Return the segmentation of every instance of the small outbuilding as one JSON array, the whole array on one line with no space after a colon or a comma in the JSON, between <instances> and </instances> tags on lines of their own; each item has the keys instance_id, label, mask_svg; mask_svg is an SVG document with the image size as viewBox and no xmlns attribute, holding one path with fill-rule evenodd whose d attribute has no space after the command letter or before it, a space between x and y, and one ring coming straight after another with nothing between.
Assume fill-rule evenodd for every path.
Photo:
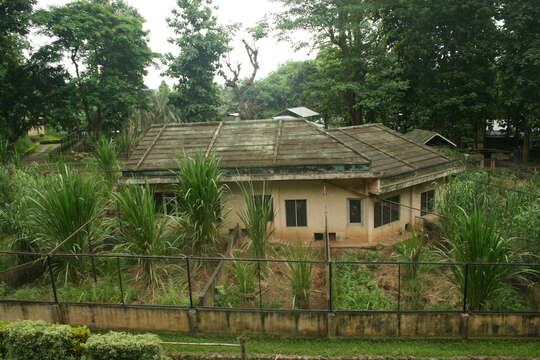
<instances>
[{"instance_id":1,"label":"small outbuilding","mask_svg":"<svg viewBox=\"0 0 540 360\"><path fill-rule=\"evenodd\" d=\"M273 117L274 119L301 118L312 120L317 120L320 116L320 114L306 107L297 107L293 108L289 108L277 114Z\"/></svg>"},{"instance_id":2,"label":"small outbuilding","mask_svg":"<svg viewBox=\"0 0 540 360\"><path fill-rule=\"evenodd\" d=\"M455 148L458 146L449 139L438 133L433 131L420 129L415 129L405 134L406 137L421 144L431 146L443 146Z\"/></svg>"}]
</instances>

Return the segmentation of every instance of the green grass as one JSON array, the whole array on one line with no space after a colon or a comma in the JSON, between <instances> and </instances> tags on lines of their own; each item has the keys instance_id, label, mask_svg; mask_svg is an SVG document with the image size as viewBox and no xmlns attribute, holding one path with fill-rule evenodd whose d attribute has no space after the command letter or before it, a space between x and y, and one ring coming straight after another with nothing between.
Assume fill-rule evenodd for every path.
<instances>
[{"instance_id":1,"label":"green grass","mask_svg":"<svg viewBox=\"0 0 540 360\"><path fill-rule=\"evenodd\" d=\"M406 356L429 357L486 356L537 357L540 352L540 341L536 340L382 340L339 340L317 339L285 339L264 337L248 337L247 348L248 355L269 355L273 354L290 355L321 356L359 356L363 355L378 356ZM238 354L239 350L235 348L201 347L195 346L175 346L171 345L164 348L169 355L180 354L197 354L201 355L217 353L224 354ZM238 343L237 336L203 336L199 337L168 334L158 334L163 341L172 342L203 342Z\"/></svg>"}]
</instances>

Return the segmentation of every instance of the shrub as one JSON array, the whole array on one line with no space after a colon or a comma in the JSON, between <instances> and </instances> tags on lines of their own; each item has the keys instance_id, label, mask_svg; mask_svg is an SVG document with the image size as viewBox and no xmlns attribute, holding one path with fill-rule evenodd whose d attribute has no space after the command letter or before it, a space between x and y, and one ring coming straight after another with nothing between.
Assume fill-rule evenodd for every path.
<instances>
[{"instance_id":1,"label":"shrub","mask_svg":"<svg viewBox=\"0 0 540 360\"><path fill-rule=\"evenodd\" d=\"M454 220L461 230L460 232L452 232L446 243L440 250L441 257L450 262L473 263L508 264L520 262L524 254L513 250L513 239L502 236L496 227L494 219L487 218L486 214L479 209L474 209L468 214L464 209ZM463 295L467 290L467 301L471 310L485 310L486 306L495 301L502 288L506 286L508 282L526 274L535 273L530 268L498 265L469 265L467 272L464 266L451 266L452 271L450 279L458 288Z\"/></svg>"},{"instance_id":2,"label":"shrub","mask_svg":"<svg viewBox=\"0 0 540 360\"><path fill-rule=\"evenodd\" d=\"M93 153L96 160L98 169L103 172L104 176L110 184L114 183L120 166L118 159L118 151L117 146L114 140L101 137L95 144Z\"/></svg>"},{"instance_id":3,"label":"shrub","mask_svg":"<svg viewBox=\"0 0 540 360\"><path fill-rule=\"evenodd\" d=\"M178 161L180 171L176 191L179 201L178 207L179 221L185 245L191 247L192 252L201 254L215 248L218 238L219 228L222 216L221 208L226 186L220 183L220 173L218 159L213 155L206 157L203 153L191 158L183 158Z\"/></svg>"},{"instance_id":4,"label":"shrub","mask_svg":"<svg viewBox=\"0 0 540 360\"><path fill-rule=\"evenodd\" d=\"M80 357L84 350L84 342L88 339L89 331L85 328L81 328L73 329L66 325L51 325L41 321L19 321L7 325L3 330L3 343L6 353L6 358L12 360L54 360L71 359L74 357Z\"/></svg>"},{"instance_id":5,"label":"shrub","mask_svg":"<svg viewBox=\"0 0 540 360\"><path fill-rule=\"evenodd\" d=\"M154 335L132 335L127 333L115 332L110 332L103 335L95 335L90 338L87 343L88 354L92 360L157 360L162 359L162 349L160 343L160 339Z\"/></svg>"},{"instance_id":6,"label":"shrub","mask_svg":"<svg viewBox=\"0 0 540 360\"><path fill-rule=\"evenodd\" d=\"M240 295L244 301L247 301L248 299L253 293L255 289L255 280L256 272L255 268L253 264L247 262L237 261L233 261L231 264L236 278Z\"/></svg>"},{"instance_id":7,"label":"shrub","mask_svg":"<svg viewBox=\"0 0 540 360\"><path fill-rule=\"evenodd\" d=\"M245 208L238 214L246 230L247 236L249 237L252 254L255 258L263 259L266 258L266 249L272 232L268 229L268 222L272 220L274 216L271 197L267 195L265 183L262 186L262 194L257 194L253 187L253 183L249 183L248 186L239 185L242 193Z\"/></svg>"},{"instance_id":8,"label":"shrub","mask_svg":"<svg viewBox=\"0 0 540 360\"><path fill-rule=\"evenodd\" d=\"M312 283L311 278L313 266L313 263L297 262L287 263L288 270L287 277L289 280L296 304L299 308L304 309L309 308L309 301ZM287 258L290 260L296 260L303 261L312 260L314 257L313 251L309 248L304 248L302 242L298 242L294 245L290 245L287 250Z\"/></svg>"},{"instance_id":9,"label":"shrub","mask_svg":"<svg viewBox=\"0 0 540 360\"><path fill-rule=\"evenodd\" d=\"M130 186L123 189L115 196L121 211L120 216L120 220L121 226L119 230L120 237L123 242L122 247L133 254L144 255L165 255L176 248L176 239L172 237L168 230L170 219L161 215L156 208L152 192L148 184L141 186ZM138 260L141 270L138 275L149 285L155 288L161 283L161 275L158 268L152 259L144 258Z\"/></svg>"}]
</instances>

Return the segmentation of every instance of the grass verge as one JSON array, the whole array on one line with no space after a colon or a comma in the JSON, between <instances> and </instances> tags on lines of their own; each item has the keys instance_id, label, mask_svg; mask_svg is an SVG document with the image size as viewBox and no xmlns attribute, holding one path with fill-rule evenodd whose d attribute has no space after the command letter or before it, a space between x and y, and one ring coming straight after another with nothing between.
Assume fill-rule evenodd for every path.
<instances>
[{"instance_id":1,"label":"grass verge","mask_svg":"<svg viewBox=\"0 0 540 360\"><path fill-rule=\"evenodd\" d=\"M486 356L532 358L538 357L540 353L540 341L536 340L433 340L361 340L295 339L284 339L264 337L248 337L247 349L248 355L266 355L270 354L316 356L399 356L436 357L440 358L470 356ZM201 347L191 346L177 346L169 345L164 347L169 355L186 354L202 355L217 354L239 354L239 350L235 348ZM159 333L161 340L166 342L223 343L239 343L236 336L202 336L198 337L182 335Z\"/></svg>"}]
</instances>

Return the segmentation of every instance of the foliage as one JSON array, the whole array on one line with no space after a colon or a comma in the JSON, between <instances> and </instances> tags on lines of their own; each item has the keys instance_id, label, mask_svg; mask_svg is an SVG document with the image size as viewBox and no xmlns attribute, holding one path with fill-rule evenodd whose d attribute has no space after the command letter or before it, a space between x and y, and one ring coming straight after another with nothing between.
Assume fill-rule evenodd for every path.
<instances>
[{"instance_id":1,"label":"foliage","mask_svg":"<svg viewBox=\"0 0 540 360\"><path fill-rule=\"evenodd\" d=\"M110 332L103 335L94 335L87 341L88 354L92 360L157 360L162 359L162 351L159 338L155 335L134 335L126 333L116 332Z\"/></svg>"},{"instance_id":2,"label":"foliage","mask_svg":"<svg viewBox=\"0 0 540 360\"><path fill-rule=\"evenodd\" d=\"M455 221L461 231L451 232L440 252L441 256L451 262L474 263L507 264L520 262L524 254L513 250L513 240L500 235L494 223L495 219L487 217L480 209L474 209L470 212L462 211ZM525 267L502 266L496 265L469 265L467 266L451 266L452 273L451 280L458 288L462 294L467 293L467 302L470 310L485 310L486 305L493 301L499 291L511 280L515 280L521 275L532 272L531 268Z\"/></svg>"},{"instance_id":3,"label":"foliage","mask_svg":"<svg viewBox=\"0 0 540 360\"><path fill-rule=\"evenodd\" d=\"M118 151L116 143L112 139L108 139L104 137L100 137L97 141L94 146L94 156L97 162L97 167L103 174L110 184L113 184L116 178L118 172L120 168L120 163L118 159Z\"/></svg>"},{"instance_id":4,"label":"foliage","mask_svg":"<svg viewBox=\"0 0 540 360\"><path fill-rule=\"evenodd\" d=\"M33 189L33 197L28 201L27 218L27 224L39 247L47 251L56 250L63 253L84 253L93 252L107 230L106 223L99 221L93 221L101 213L104 208L103 188L100 179L73 171L66 167L58 174L49 176L42 180L41 186ZM55 268L57 273L62 274L65 280L72 279L80 280L82 275L86 275L86 259L78 257L55 258Z\"/></svg>"},{"instance_id":5,"label":"foliage","mask_svg":"<svg viewBox=\"0 0 540 360\"><path fill-rule=\"evenodd\" d=\"M129 114L144 98L144 88L143 78L146 73L146 67L150 65L154 56L148 46L147 32L143 30L144 20L136 10L120 0L90 1L77 0L66 5L38 11L35 17L35 22L40 28L41 33L53 39L51 47L59 51L65 61L69 61L74 68L75 74L71 84L74 96L70 97L77 109L82 109L86 124L66 122L62 125L77 129L83 126L98 136L104 131L121 130Z\"/></svg>"},{"instance_id":6,"label":"foliage","mask_svg":"<svg viewBox=\"0 0 540 360\"><path fill-rule=\"evenodd\" d=\"M176 239L168 230L171 221L168 217L163 217L157 210L154 202L153 193L148 184L144 186L128 186L123 188L120 192L115 195L119 208L120 212L119 220L121 225L119 232L119 236L122 242L122 248L134 254L143 255L164 255L176 248ZM141 268L138 277L142 277L145 282L153 287L159 285L161 281L159 272L152 259L138 259Z\"/></svg>"},{"instance_id":7,"label":"foliage","mask_svg":"<svg viewBox=\"0 0 540 360\"><path fill-rule=\"evenodd\" d=\"M183 283L177 281L169 280L162 288L162 292L159 293L156 302L159 305L188 306L189 304L189 298L185 294L185 288Z\"/></svg>"},{"instance_id":8,"label":"foliage","mask_svg":"<svg viewBox=\"0 0 540 360\"><path fill-rule=\"evenodd\" d=\"M222 57L228 50L229 37L228 33L229 29L218 24L213 11L212 0L177 0L177 8L172 11L173 17L166 20L176 36L169 41L181 50L178 55L168 54L166 56L168 67L166 74L172 78L178 80L171 95L171 104L176 107L181 114L181 121L186 122L212 121L217 120L219 102L218 89L214 81L214 77L220 68L220 61Z\"/></svg>"},{"instance_id":9,"label":"foliage","mask_svg":"<svg viewBox=\"0 0 540 360\"><path fill-rule=\"evenodd\" d=\"M494 88L496 73L495 62L498 36L495 22L497 1L471 0L435 0L427 2L423 0L413 0L405 2L398 0L385 0L380 3L378 17L382 23L382 32L402 68L401 78L408 82L409 86L403 99L399 126L403 131L413 128L432 129L438 131L463 145L482 141L487 120L493 117L495 95Z\"/></svg>"},{"instance_id":10,"label":"foliage","mask_svg":"<svg viewBox=\"0 0 540 360\"><path fill-rule=\"evenodd\" d=\"M405 262L424 262L428 251L426 241L426 236L421 229L415 229L413 236L409 239L394 246L395 251L399 254L399 260ZM406 270L404 279L413 281L417 279L419 274L423 267L423 265L417 264L408 264L404 265Z\"/></svg>"},{"instance_id":11,"label":"foliage","mask_svg":"<svg viewBox=\"0 0 540 360\"><path fill-rule=\"evenodd\" d=\"M333 276L334 308L338 310L390 310L394 308L394 304L393 300L387 297L372 278L372 268L366 265L333 264L334 273ZM377 261L377 259L366 260L360 255L348 252L339 261Z\"/></svg>"},{"instance_id":12,"label":"foliage","mask_svg":"<svg viewBox=\"0 0 540 360\"><path fill-rule=\"evenodd\" d=\"M262 183L262 191L259 193L255 191L254 184L250 182L248 185L239 184L242 194L244 204L244 208L240 211L239 216L246 230L246 234L249 238L252 255L256 258L261 259L265 259L269 240L272 234L269 228L269 222L273 220L274 216L274 211L271 197L267 193L266 184Z\"/></svg>"},{"instance_id":13,"label":"foliage","mask_svg":"<svg viewBox=\"0 0 540 360\"><path fill-rule=\"evenodd\" d=\"M84 348L83 345L88 337L89 333L86 328L73 329L66 325L50 325L41 321L19 321L7 325L3 330L3 341L6 352L6 358L16 360L31 360L35 359L44 360L48 359L53 360L71 359L75 356L80 355Z\"/></svg>"},{"instance_id":14,"label":"foliage","mask_svg":"<svg viewBox=\"0 0 540 360\"><path fill-rule=\"evenodd\" d=\"M232 261L231 264L237 281L236 284L238 287L238 292L240 296L245 302L253 293L256 287L255 282L256 271L255 268L255 264L247 262L239 261Z\"/></svg>"},{"instance_id":15,"label":"foliage","mask_svg":"<svg viewBox=\"0 0 540 360\"><path fill-rule=\"evenodd\" d=\"M179 171L176 192L178 203L179 223L183 236L184 245L194 253L203 254L215 246L218 240L220 222L222 218L221 209L226 186L220 183L220 176L219 163L214 154L207 156L203 154L198 154L193 157L185 157L178 160Z\"/></svg>"},{"instance_id":16,"label":"foliage","mask_svg":"<svg viewBox=\"0 0 540 360\"><path fill-rule=\"evenodd\" d=\"M71 302L94 303L98 303L117 304L122 302L121 294L117 278L112 276L109 278L99 279L97 283L89 279L87 284L77 286L75 285L69 285L65 286L59 290L59 296L62 301ZM124 283L123 285L124 299L123 299L125 303L132 303L137 297L137 292L135 288Z\"/></svg>"},{"instance_id":17,"label":"foliage","mask_svg":"<svg viewBox=\"0 0 540 360\"><path fill-rule=\"evenodd\" d=\"M320 51L317 57L319 72L311 85L321 98L321 111L328 115L346 118L349 125L356 125L386 117L395 118L399 115L395 105L400 94L407 84L399 78L400 68L393 53L389 51L384 38L379 35L379 23L373 20L375 13L371 0L279 0L286 10L277 16L276 20L278 28L286 39L297 30L308 30L312 35L311 45L307 42L298 45L317 47Z\"/></svg>"},{"instance_id":18,"label":"foliage","mask_svg":"<svg viewBox=\"0 0 540 360\"><path fill-rule=\"evenodd\" d=\"M221 285L216 286L216 291L214 301L216 307L233 308L238 307L242 304L242 300L240 299L238 286L234 285L225 286Z\"/></svg>"},{"instance_id":19,"label":"foliage","mask_svg":"<svg viewBox=\"0 0 540 360\"><path fill-rule=\"evenodd\" d=\"M499 59L500 75L500 86L502 109L508 125L523 133L523 160L527 162L532 130L540 126L536 115L540 109L540 26L536 20L540 14L537 4L534 0L501 0L500 20L502 25L501 55Z\"/></svg>"},{"instance_id":20,"label":"foliage","mask_svg":"<svg viewBox=\"0 0 540 360\"><path fill-rule=\"evenodd\" d=\"M287 262L288 271L287 275L294 298L294 301L297 307L301 309L305 309L309 308L309 302L312 284L312 276L313 264L308 262L301 262L304 261L310 261L314 259L314 254L311 248L305 248L299 240L296 244L290 245L286 250L288 260L293 260L293 262ZM301 261L299 262L294 262L294 260Z\"/></svg>"}]
</instances>

